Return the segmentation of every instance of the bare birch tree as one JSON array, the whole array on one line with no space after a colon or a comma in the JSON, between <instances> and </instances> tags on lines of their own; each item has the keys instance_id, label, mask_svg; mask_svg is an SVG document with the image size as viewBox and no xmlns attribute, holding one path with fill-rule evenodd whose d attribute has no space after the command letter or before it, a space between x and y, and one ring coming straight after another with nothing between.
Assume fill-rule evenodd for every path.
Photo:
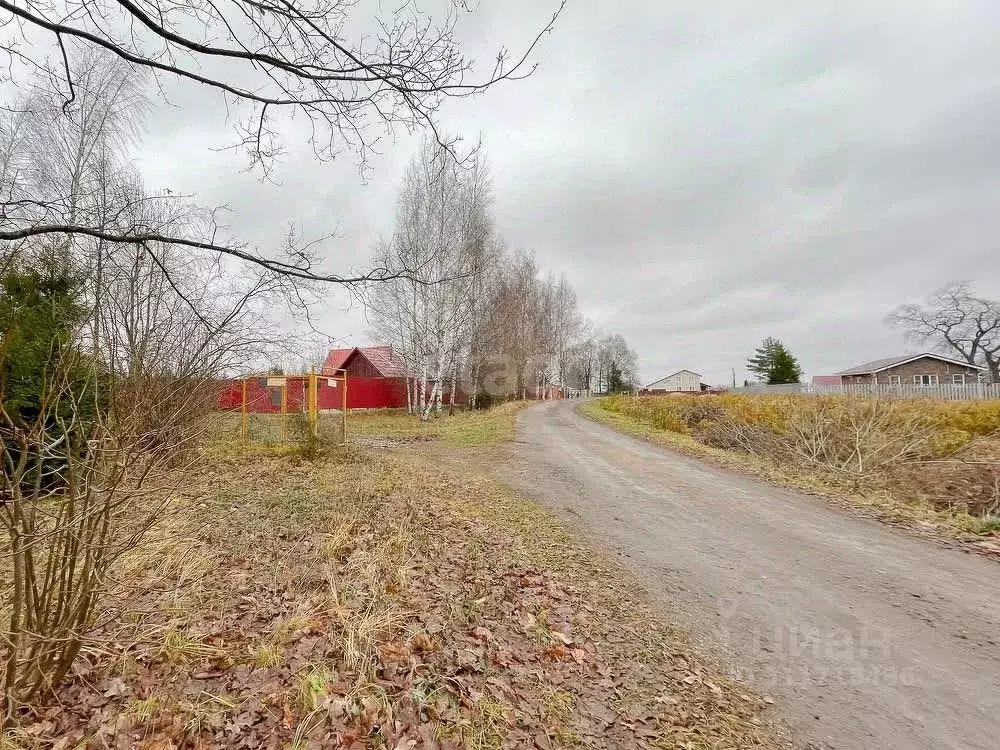
<instances>
[{"instance_id":1,"label":"bare birch tree","mask_svg":"<svg viewBox=\"0 0 1000 750\"><path fill-rule=\"evenodd\" d=\"M490 181L480 154L460 165L435 141L428 138L412 160L404 178L397 209L397 226L392 242L380 249L377 262L388 268L405 267L411 271L392 282L373 288L368 298L369 315L377 334L397 347L415 384L408 401L426 420L433 409L439 412L445 399L444 390L447 381L453 404L459 373L467 356L478 307L472 301L483 276L489 273L492 255L489 249L492 234Z\"/></svg>"}]
</instances>

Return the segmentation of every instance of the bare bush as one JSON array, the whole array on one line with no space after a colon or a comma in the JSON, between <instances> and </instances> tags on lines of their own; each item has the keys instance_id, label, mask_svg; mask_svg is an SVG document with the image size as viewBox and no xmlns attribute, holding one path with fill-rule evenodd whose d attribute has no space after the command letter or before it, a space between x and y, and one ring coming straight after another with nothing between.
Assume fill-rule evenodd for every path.
<instances>
[{"instance_id":1,"label":"bare bush","mask_svg":"<svg viewBox=\"0 0 1000 750\"><path fill-rule=\"evenodd\" d=\"M779 442L778 436L766 426L747 422L741 419L722 412L716 418L699 421L692 429L693 436L701 442L714 447L762 456L773 455Z\"/></svg>"},{"instance_id":2,"label":"bare bush","mask_svg":"<svg viewBox=\"0 0 1000 750\"><path fill-rule=\"evenodd\" d=\"M69 352L46 373L42 407L30 422L0 403L0 457L3 461L1 518L7 534L4 556L10 560L10 594L4 614L6 622L0 634L4 648L3 699L5 716L10 719L21 707L47 697L67 673L92 626L114 562L135 546L158 515L163 503L162 480L167 469L178 464L198 434L193 416L204 406L205 388L187 378L136 378L110 386L76 352Z\"/></svg>"},{"instance_id":3,"label":"bare bush","mask_svg":"<svg viewBox=\"0 0 1000 750\"><path fill-rule=\"evenodd\" d=\"M786 429L781 438L782 448L794 459L857 479L867 478L926 455L937 433L937 426L933 417L907 408L897 400L870 398L866 399L819 399L813 409L789 409Z\"/></svg>"},{"instance_id":4,"label":"bare bush","mask_svg":"<svg viewBox=\"0 0 1000 750\"><path fill-rule=\"evenodd\" d=\"M169 475L191 460L215 392L211 380L249 355L265 353L272 331L260 311L290 291L285 278L158 241L118 244L90 236L42 234L3 246L0 285L0 493L0 520L6 533L0 554L4 609L0 643L4 650L2 684L3 714L8 721L50 694L67 673L91 631L113 579L115 565L159 518ZM132 98L115 98L129 89L119 67L93 70L93 86L58 128L43 128L53 104L39 95L24 101L33 141L18 138L19 129L0 128L9 188L26 183L18 175L29 175L37 196L53 196L44 209L74 222L81 216L98 227L113 219L157 233L197 220L197 216L148 194L116 149L130 121L124 111Z\"/></svg>"}]
</instances>

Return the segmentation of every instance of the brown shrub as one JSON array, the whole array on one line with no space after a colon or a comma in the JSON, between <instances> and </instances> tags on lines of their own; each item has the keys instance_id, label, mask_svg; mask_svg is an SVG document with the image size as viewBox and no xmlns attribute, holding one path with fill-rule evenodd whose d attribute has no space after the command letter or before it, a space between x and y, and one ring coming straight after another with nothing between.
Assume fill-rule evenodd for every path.
<instances>
[{"instance_id":1,"label":"brown shrub","mask_svg":"<svg viewBox=\"0 0 1000 750\"><path fill-rule=\"evenodd\" d=\"M926 399L880 399L833 396L757 395L730 394L682 399L614 397L605 400L603 407L660 429L684 433L709 446L759 456L786 466L798 467L854 490L888 488L905 500L927 501L941 508L992 518L1000 513L1000 402L976 401L938 401Z\"/></svg>"}]
</instances>

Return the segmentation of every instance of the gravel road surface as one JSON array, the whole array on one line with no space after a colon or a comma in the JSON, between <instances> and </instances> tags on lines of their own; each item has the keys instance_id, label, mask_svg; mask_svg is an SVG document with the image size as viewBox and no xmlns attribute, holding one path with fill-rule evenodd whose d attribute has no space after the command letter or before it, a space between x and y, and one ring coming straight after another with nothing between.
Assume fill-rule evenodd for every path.
<instances>
[{"instance_id":1,"label":"gravel road surface","mask_svg":"<svg viewBox=\"0 0 1000 750\"><path fill-rule=\"evenodd\" d=\"M670 619L687 627L721 665L774 700L774 708L791 728L797 747L920 750L998 750L1000 743L1000 563L912 537L871 520L854 517L817 499L722 470L630 437L588 420L574 411L577 401L560 401L528 408L519 418L518 441L503 479L568 518L600 547L622 557Z\"/></svg>"}]
</instances>

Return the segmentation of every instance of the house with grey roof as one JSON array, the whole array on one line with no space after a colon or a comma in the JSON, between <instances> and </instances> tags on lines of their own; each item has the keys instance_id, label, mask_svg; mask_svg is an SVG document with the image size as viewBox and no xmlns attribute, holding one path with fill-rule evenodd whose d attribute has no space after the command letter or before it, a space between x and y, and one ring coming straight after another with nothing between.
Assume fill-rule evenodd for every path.
<instances>
[{"instance_id":1,"label":"house with grey roof","mask_svg":"<svg viewBox=\"0 0 1000 750\"><path fill-rule=\"evenodd\" d=\"M969 364L964 361L937 354L925 352L918 354L911 354L879 359L863 363L837 373L843 385L865 384L892 385L905 385L923 387L931 387L947 385L958 386L977 383L984 368Z\"/></svg>"}]
</instances>

